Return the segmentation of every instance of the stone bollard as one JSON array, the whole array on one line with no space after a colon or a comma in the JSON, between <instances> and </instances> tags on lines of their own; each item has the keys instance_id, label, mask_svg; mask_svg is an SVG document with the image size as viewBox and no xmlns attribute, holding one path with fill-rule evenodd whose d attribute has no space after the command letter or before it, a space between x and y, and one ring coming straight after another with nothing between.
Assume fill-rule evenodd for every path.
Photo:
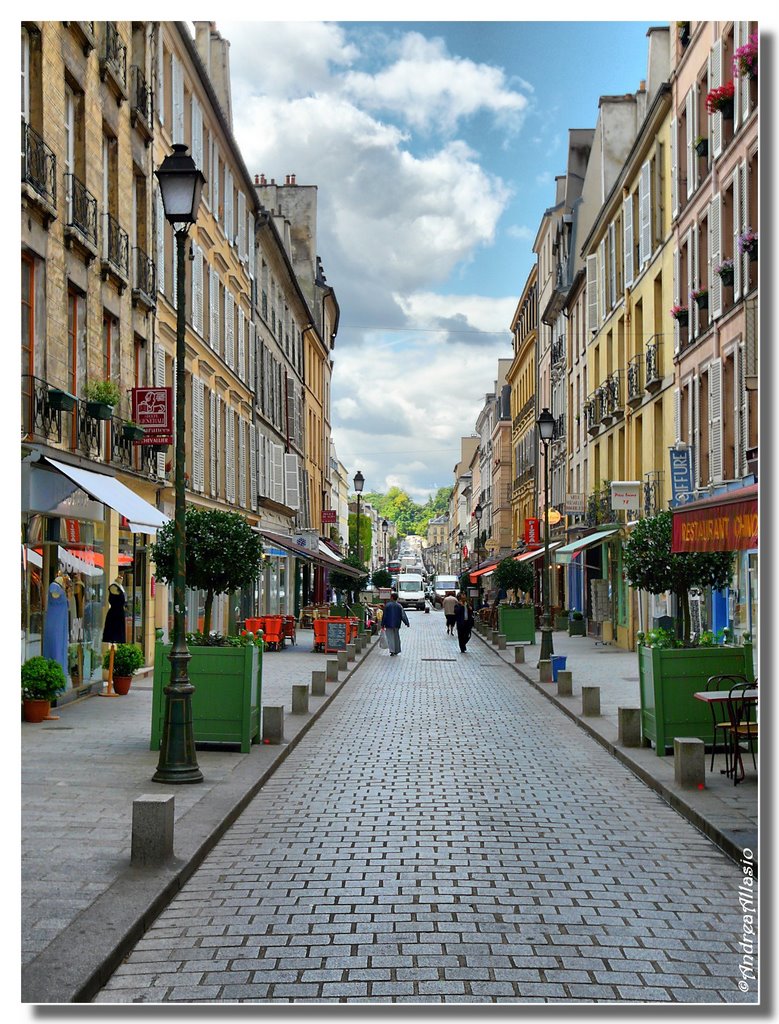
<instances>
[{"instance_id":1,"label":"stone bollard","mask_svg":"<svg viewBox=\"0 0 779 1024\"><path fill-rule=\"evenodd\" d=\"M494 629L490 629L490 634L489 638L491 643L496 644L498 636L498 631Z\"/></svg>"},{"instance_id":2,"label":"stone bollard","mask_svg":"<svg viewBox=\"0 0 779 1024\"><path fill-rule=\"evenodd\" d=\"M307 713L309 709L309 688L307 684L293 684L292 689L292 714L299 714Z\"/></svg>"},{"instance_id":3,"label":"stone bollard","mask_svg":"<svg viewBox=\"0 0 779 1024\"><path fill-rule=\"evenodd\" d=\"M323 696L326 692L326 672L323 670L313 670L312 673L311 690L311 694L315 696Z\"/></svg>"},{"instance_id":4,"label":"stone bollard","mask_svg":"<svg viewBox=\"0 0 779 1024\"><path fill-rule=\"evenodd\" d=\"M337 655L338 671L346 670L348 666L348 654L346 650L337 650Z\"/></svg>"},{"instance_id":5,"label":"stone bollard","mask_svg":"<svg viewBox=\"0 0 779 1024\"><path fill-rule=\"evenodd\" d=\"M497 639L497 645L499 650L506 650L506 636L502 634L498 634Z\"/></svg>"},{"instance_id":6,"label":"stone bollard","mask_svg":"<svg viewBox=\"0 0 779 1024\"><path fill-rule=\"evenodd\" d=\"M514 649L514 664L521 664L525 662L525 651L523 646L516 646Z\"/></svg>"},{"instance_id":7,"label":"stone bollard","mask_svg":"<svg viewBox=\"0 0 779 1024\"><path fill-rule=\"evenodd\" d=\"M326 663L326 679L329 681L335 681L338 679L339 663L337 659L328 659Z\"/></svg>"},{"instance_id":8,"label":"stone bollard","mask_svg":"<svg viewBox=\"0 0 779 1024\"><path fill-rule=\"evenodd\" d=\"M263 740L267 740L272 744L284 742L284 705L272 706L266 705L262 707L262 736Z\"/></svg>"},{"instance_id":9,"label":"stone bollard","mask_svg":"<svg viewBox=\"0 0 779 1024\"><path fill-rule=\"evenodd\" d=\"M553 680L551 664L551 660L547 659L543 660L540 660L538 664L539 672L539 682L552 682Z\"/></svg>"},{"instance_id":10,"label":"stone bollard","mask_svg":"<svg viewBox=\"0 0 779 1024\"><path fill-rule=\"evenodd\" d=\"M174 796L170 794L146 794L132 801L131 864L143 866L159 864L170 858L173 853L174 809Z\"/></svg>"},{"instance_id":11,"label":"stone bollard","mask_svg":"<svg viewBox=\"0 0 779 1024\"><path fill-rule=\"evenodd\" d=\"M600 687L588 686L590 687L582 687L582 716L600 716Z\"/></svg>"},{"instance_id":12,"label":"stone bollard","mask_svg":"<svg viewBox=\"0 0 779 1024\"><path fill-rule=\"evenodd\" d=\"M558 670L557 696L573 696L572 683L572 670Z\"/></svg>"},{"instance_id":13,"label":"stone bollard","mask_svg":"<svg viewBox=\"0 0 779 1024\"><path fill-rule=\"evenodd\" d=\"M640 708L636 708L618 707L618 744L627 747L641 747L641 715Z\"/></svg>"},{"instance_id":14,"label":"stone bollard","mask_svg":"<svg viewBox=\"0 0 779 1024\"><path fill-rule=\"evenodd\" d=\"M674 737L674 780L679 787L690 789L699 789L705 787L705 745L703 740L695 738Z\"/></svg>"},{"instance_id":15,"label":"stone bollard","mask_svg":"<svg viewBox=\"0 0 779 1024\"><path fill-rule=\"evenodd\" d=\"M357 651L356 644L353 642L347 644L346 652L347 654L347 661L351 661L355 660Z\"/></svg>"}]
</instances>

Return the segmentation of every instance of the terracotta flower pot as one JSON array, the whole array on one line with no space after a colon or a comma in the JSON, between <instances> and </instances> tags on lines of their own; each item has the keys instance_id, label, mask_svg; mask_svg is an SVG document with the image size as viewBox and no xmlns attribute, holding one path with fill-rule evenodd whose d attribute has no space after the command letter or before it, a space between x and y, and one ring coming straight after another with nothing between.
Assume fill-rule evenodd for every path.
<instances>
[{"instance_id":1,"label":"terracotta flower pot","mask_svg":"<svg viewBox=\"0 0 779 1024\"><path fill-rule=\"evenodd\" d=\"M24 720L30 723L39 723L48 717L50 710L50 700L23 699L23 712Z\"/></svg>"},{"instance_id":2,"label":"terracotta flower pot","mask_svg":"<svg viewBox=\"0 0 779 1024\"><path fill-rule=\"evenodd\" d=\"M115 692L120 695L125 695L128 693L131 686L132 676L121 676L113 675L113 688Z\"/></svg>"}]
</instances>

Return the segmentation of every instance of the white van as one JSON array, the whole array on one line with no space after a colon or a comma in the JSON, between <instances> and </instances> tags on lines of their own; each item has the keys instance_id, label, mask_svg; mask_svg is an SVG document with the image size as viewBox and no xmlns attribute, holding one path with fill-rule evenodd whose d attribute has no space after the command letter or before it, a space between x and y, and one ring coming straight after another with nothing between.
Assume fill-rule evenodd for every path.
<instances>
[{"instance_id":1,"label":"white van","mask_svg":"<svg viewBox=\"0 0 779 1024\"><path fill-rule=\"evenodd\" d=\"M433 603L436 607L441 606L446 593L450 591L457 595L459 588L459 581L457 576L438 575L435 580L434 584Z\"/></svg>"},{"instance_id":2,"label":"white van","mask_svg":"<svg viewBox=\"0 0 779 1024\"><path fill-rule=\"evenodd\" d=\"M397 577L395 586L398 594L398 601L404 608L413 607L424 611L426 606L423 578L421 574L413 573L400 573Z\"/></svg>"}]
</instances>

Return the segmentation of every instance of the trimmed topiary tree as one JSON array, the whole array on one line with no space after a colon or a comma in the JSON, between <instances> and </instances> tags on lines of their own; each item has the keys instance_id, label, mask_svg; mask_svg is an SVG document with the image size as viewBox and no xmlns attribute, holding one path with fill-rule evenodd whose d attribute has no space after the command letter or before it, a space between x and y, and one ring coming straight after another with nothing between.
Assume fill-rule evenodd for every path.
<instances>
[{"instance_id":1,"label":"trimmed topiary tree","mask_svg":"<svg viewBox=\"0 0 779 1024\"><path fill-rule=\"evenodd\" d=\"M392 584L392 578L390 573L385 569L378 569L372 574L371 581L374 587L381 588L389 588Z\"/></svg>"},{"instance_id":2,"label":"trimmed topiary tree","mask_svg":"<svg viewBox=\"0 0 779 1024\"><path fill-rule=\"evenodd\" d=\"M623 564L626 577L632 586L656 595L670 590L677 598L677 634L688 646L691 630L689 589L696 586L710 586L716 590L729 586L732 576L734 552L673 553L671 549L672 541L672 514L669 509L652 516L640 519L634 528L623 550Z\"/></svg>"},{"instance_id":3,"label":"trimmed topiary tree","mask_svg":"<svg viewBox=\"0 0 779 1024\"><path fill-rule=\"evenodd\" d=\"M532 593L534 582L534 569L527 563L520 562L512 558L505 558L498 565L494 574L495 581L500 588L507 591L513 590L515 597L514 604L519 605L519 593Z\"/></svg>"},{"instance_id":4,"label":"trimmed topiary tree","mask_svg":"<svg viewBox=\"0 0 779 1024\"><path fill-rule=\"evenodd\" d=\"M188 505L186 509L186 583L188 587L203 590L206 594L203 631L206 635L210 632L213 600L216 594L232 592L253 582L259 576L263 550L259 534L252 529L245 517L237 513ZM158 532L158 538L152 549L152 557L156 565L157 576L168 584L173 583L175 572L174 549L174 521L170 520Z\"/></svg>"},{"instance_id":5,"label":"trimmed topiary tree","mask_svg":"<svg viewBox=\"0 0 779 1024\"><path fill-rule=\"evenodd\" d=\"M343 563L361 571L362 575L358 577L352 576L334 569L330 570L329 577L330 584L334 590L346 593L347 603L354 603L360 590L364 586L368 576L368 572L365 566L357 560L357 555L350 555L343 559Z\"/></svg>"}]
</instances>

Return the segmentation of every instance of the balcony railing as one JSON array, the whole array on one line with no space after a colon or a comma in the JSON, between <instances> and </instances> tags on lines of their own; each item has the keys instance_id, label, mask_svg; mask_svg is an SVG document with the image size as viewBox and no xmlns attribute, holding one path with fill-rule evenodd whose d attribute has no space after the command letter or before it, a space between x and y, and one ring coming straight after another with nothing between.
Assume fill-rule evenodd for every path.
<instances>
[{"instance_id":1,"label":"balcony railing","mask_svg":"<svg viewBox=\"0 0 779 1024\"><path fill-rule=\"evenodd\" d=\"M556 417L554 423L553 441L563 441L566 437L565 418L565 414L563 413Z\"/></svg>"},{"instance_id":2,"label":"balcony railing","mask_svg":"<svg viewBox=\"0 0 779 1024\"><path fill-rule=\"evenodd\" d=\"M661 361L661 338L657 335L653 335L647 342L645 348L645 388L650 391L653 385L659 384L662 380L663 375Z\"/></svg>"},{"instance_id":3,"label":"balcony railing","mask_svg":"<svg viewBox=\"0 0 779 1024\"><path fill-rule=\"evenodd\" d=\"M583 411L585 422L585 426L588 431L592 431L598 428L600 418L598 410L599 404L596 393L594 391L585 401L583 405Z\"/></svg>"},{"instance_id":4,"label":"balcony railing","mask_svg":"<svg viewBox=\"0 0 779 1024\"><path fill-rule=\"evenodd\" d=\"M67 227L75 229L96 249L97 243L97 200L86 188L80 180L73 174L65 174L66 192L68 203Z\"/></svg>"},{"instance_id":5,"label":"balcony railing","mask_svg":"<svg viewBox=\"0 0 779 1024\"><path fill-rule=\"evenodd\" d=\"M133 289L137 296L144 299L152 306L156 301L157 288L156 283L156 270L154 262L141 247L134 247L133 252L133 268L134 272Z\"/></svg>"},{"instance_id":6,"label":"balcony railing","mask_svg":"<svg viewBox=\"0 0 779 1024\"><path fill-rule=\"evenodd\" d=\"M643 355L639 353L630 359L627 369L627 399L628 403L633 403L642 399L643 395L643 389L641 380L642 374Z\"/></svg>"},{"instance_id":7,"label":"balcony railing","mask_svg":"<svg viewBox=\"0 0 779 1024\"><path fill-rule=\"evenodd\" d=\"M147 82L141 68L136 65L131 65L131 116L134 124L141 123L150 133L153 123L153 96L151 88Z\"/></svg>"},{"instance_id":8,"label":"balcony railing","mask_svg":"<svg viewBox=\"0 0 779 1024\"><path fill-rule=\"evenodd\" d=\"M28 183L51 207L56 207L56 156L36 131L24 119L23 118L21 124L22 138L21 155L22 159L21 170L22 181Z\"/></svg>"},{"instance_id":9,"label":"balcony railing","mask_svg":"<svg viewBox=\"0 0 779 1024\"><path fill-rule=\"evenodd\" d=\"M617 417L624 413L624 399L623 370L616 370L604 382L603 387L605 410L604 415L612 418Z\"/></svg>"},{"instance_id":10,"label":"balcony railing","mask_svg":"<svg viewBox=\"0 0 779 1024\"><path fill-rule=\"evenodd\" d=\"M127 48L122 42L116 27L112 22L106 22L102 63L107 67L122 86L126 86L126 62Z\"/></svg>"},{"instance_id":11,"label":"balcony railing","mask_svg":"<svg viewBox=\"0 0 779 1024\"><path fill-rule=\"evenodd\" d=\"M551 366L555 369L564 367L566 357L565 344L565 338L561 337L552 342L551 349Z\"/></svg>"},{"instance_id":12,"label":"balcony railing","mask_svg":"<svg viewBox=\"0 0 779 1024\"><path fill-rule=\"evenodd\" d=\"M105 213L103 217L103 261L108 264L110 269L126 280L129 274L129 241L128 236L111 214Z\"/></svg>"}]
</instances>

